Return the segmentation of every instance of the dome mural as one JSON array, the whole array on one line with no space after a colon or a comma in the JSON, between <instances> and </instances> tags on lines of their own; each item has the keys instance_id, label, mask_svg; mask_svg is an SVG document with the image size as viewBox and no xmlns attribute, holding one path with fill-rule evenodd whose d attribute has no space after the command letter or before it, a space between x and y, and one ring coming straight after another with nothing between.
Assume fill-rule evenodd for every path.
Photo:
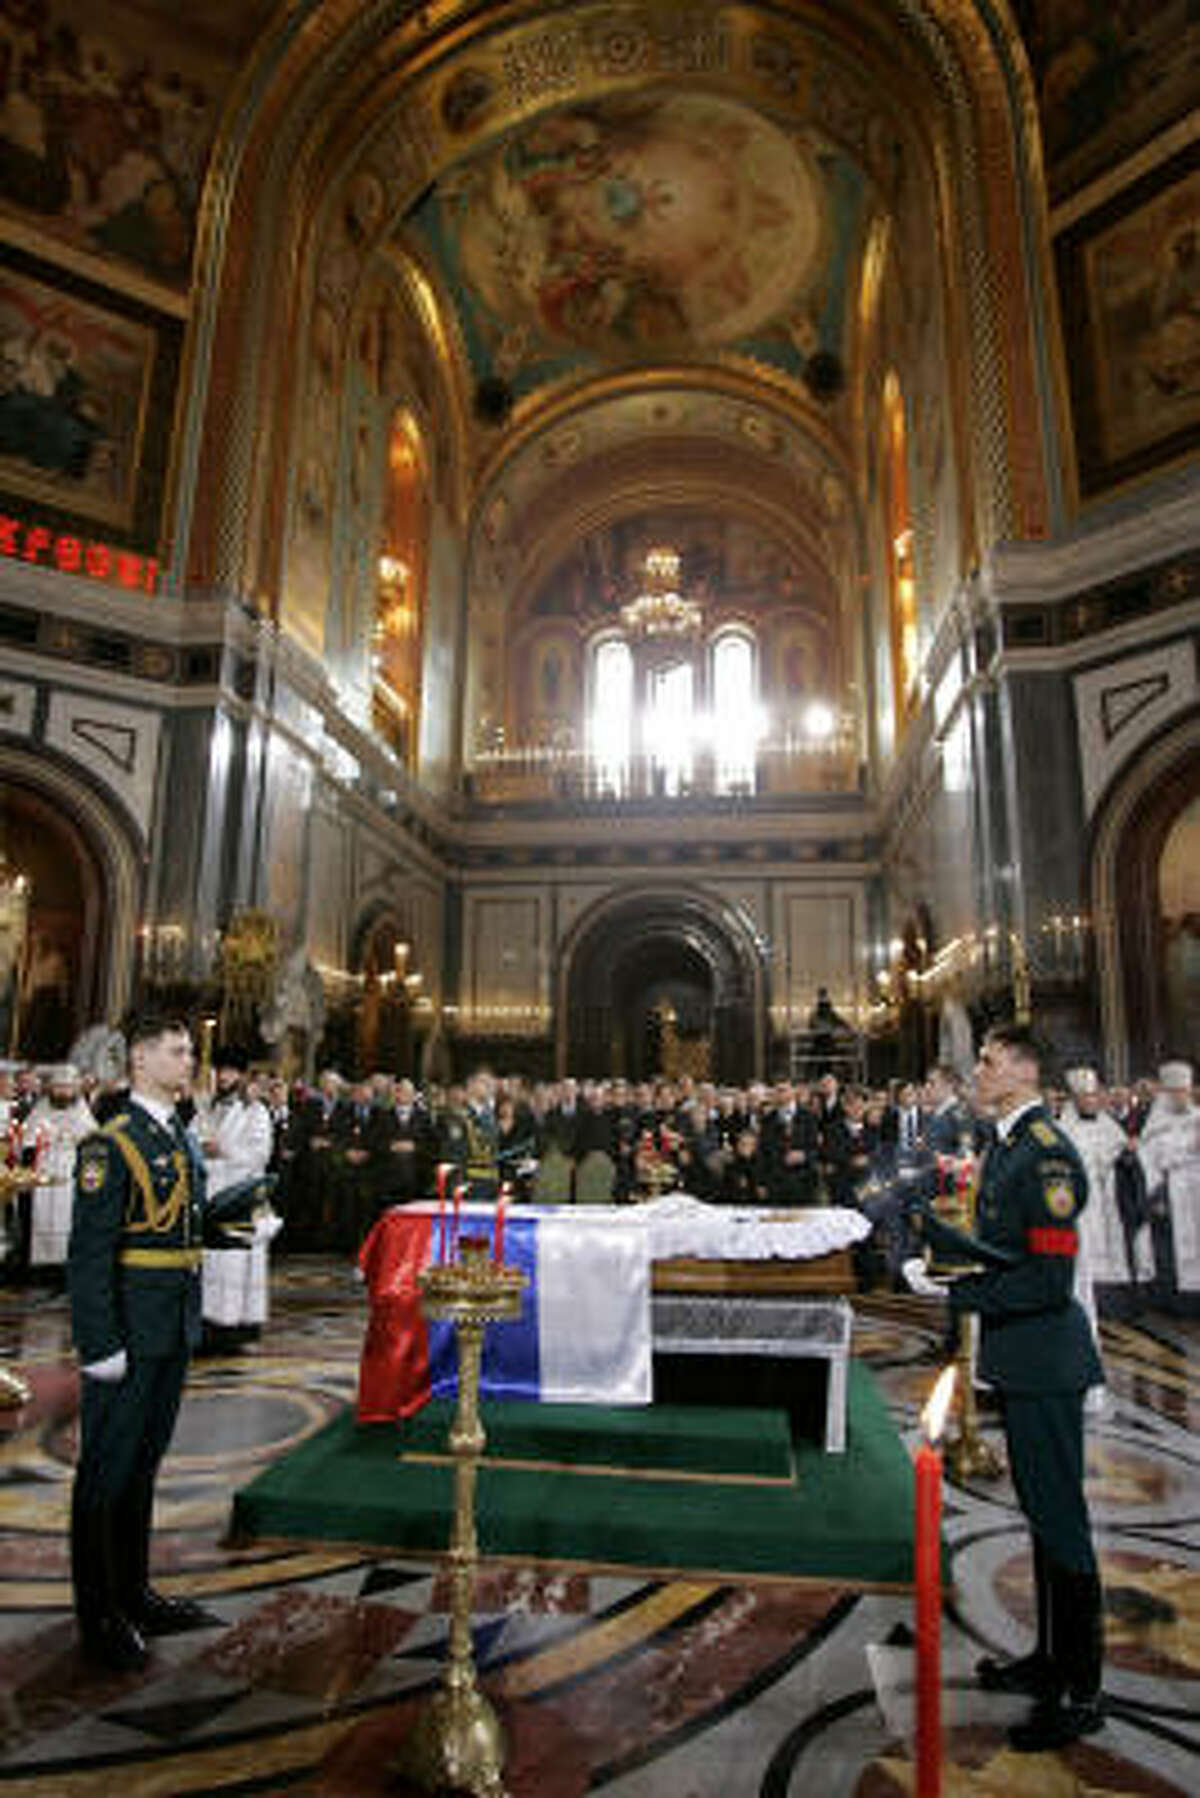
<instances>
[{"instance_id":1,"label":"dome mural","mask_svg":"<svg viewBox=\"0 0 1200 1798\"><path fill-rule=\"evenodd\" d=\"M441 184L444 228L453 237L462 274L478 300L510 330L575 351L630 350L673 343L717 346L751 334L791 305L814 272L823 238L822 186L806 156L789 137L762 117L707 94L619 98L554 114L519 132Z\"/></svg>"}]
</instances>

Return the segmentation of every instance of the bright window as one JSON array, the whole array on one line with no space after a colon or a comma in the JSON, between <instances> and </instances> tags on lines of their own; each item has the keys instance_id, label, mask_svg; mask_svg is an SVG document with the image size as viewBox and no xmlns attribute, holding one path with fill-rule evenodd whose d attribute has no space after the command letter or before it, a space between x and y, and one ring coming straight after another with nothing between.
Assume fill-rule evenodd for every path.
<instances>
[{"instance_id":1,"label":"bright window","mask_svg":"<svg viewBox=\"0 0 1200 1798\"><path fill-rule=\"evenodd\" d=\"M716 788L719 793L753 790L758 742L762 731L760 708L757 701L754 645L752 639L741 631L722 634L712 648L713 732Z\"/></svg>"},{"instance_id":2,"label":"bright window","mask_svg":"<svg viewBox=\"0 0 1200 1798\"><path fill-rule=\"evenodd\" d=\"M594 654L592 704L588 731L589 749L599 786L619 793L627 783L632 746L633 718L633 658L628 644L621 639L612 638L599 643Z\"/></svg>"},{"instance_id":3,"label":"bright window","mask_svg":"<svg viewBox=\"0 0 1200 1798\"><path fill-rule=\"evenodd\" d=\"M694 673L691 662L680 662L652 673L649 684L645 736L647 752L655 773L655 786L669 794L677 794L690 778L692 770L694 725L693 714Z\"/></svg>"}]
</instances>

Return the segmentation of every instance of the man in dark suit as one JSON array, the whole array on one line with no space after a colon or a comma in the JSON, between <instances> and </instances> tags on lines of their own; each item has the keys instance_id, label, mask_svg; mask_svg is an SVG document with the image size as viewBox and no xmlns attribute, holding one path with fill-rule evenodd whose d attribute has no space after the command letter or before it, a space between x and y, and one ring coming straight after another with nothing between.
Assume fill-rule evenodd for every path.
<instances>
[{"instance_id":1,"label":"man in dark suit","mask_svg":"<svg viewBox=\"0 0 1200 1798\"><path fill-rule=\"evenodd\" d=\"M355 1254L374 1220L377 1164L382 1151L378 1139L378 1108L374 1102L374 1089L369 1078L352 1082L343 1107L343 1122L335 1153L335 1207L333 1217L333 1247Z\"/></svg>"},{"instance_id":2,"label":"man in dark suit","mask_svg":"<svg viewBox=\"0 0 1200 1798\"><path fill-rule=\"evenodd\" d=\"M146 1638L201 1626L214 1621L190 1601L165 1598L149 1586L149 1546L155 1479L178 1415L188 1358L200 1339L204 1165L174 1109L192 1071L192 1043L185 1024L158 1016L136 1021L129 1034L132 1091L126 1108L80 1145L68 1262L72 1331L82 1370L80 1449L72 1499L71 1546L75 1604L83 1650L89 1658L112 1670L128 1671L146 1664Z\"/></svg>"},{"instance_id":3,"label":"man in dark suit","mask_svg":"<svg viewBox=\"0 0 1200 1798\"><path fill-rule=\"evenodd\" d=\"M558 1084L554 1101L547 1110L542 1121L540 1147L545 1150L555 1147L572 1162L576 1157L580 1110L577 1083L573 1078L566 1078Z\"/></svg>"},{"instance_id":4,"label":"man in dark suit","mask_svg":"<svg viewBox=\"0 0 1200 1798\"><path fill-rule=\"evenodd\" d=\"M976 1100L996 1119L996 1137L981 1171L974 1236L948 1229L928 1213L924 1225L935 1247L960 1252L983 1269L957 1278L949 1288L952 1314L975 1313L981 1318L979 1372L1001 1395L1011 1477L1032 1535L1038 1619L1038 1642L1032 1654L1014 1662L980 1661L977 1675L984 1689L1028 1693L1036 1700L1029 1719L1010 1730L1010 1743L1021 1752L1050 1752L1101 1728L1102 1615L1100 1582L1083 1485L1083 1403L1086 1390L1104 1380L1091 1327L1073 1292L1079 1216L1087 1201L1087 1176L1075 1148L1041 1103L1041 1046L1026 1027L998 1026L985 1037L976 1072Z\"/></svg>"},{"instance_id":5,"label":"man in dark suit","mask_svg":"<svg viewBox=\"0 0 1200 1798\"><path fill-rule=\"evenodd\" d=\"M924 1139L925 1120L920 1107L918 1089L914 1082L906 1081L898 1089L894 1103L885 1114L882 1129L883 1142L894 1151L897 1159L917 1157L925 1146Z\"/></svg>"},{"instance_id":6,"label":"man in dark suit","mask_svg":"<svg viewBox=\"0 0 1200 1798\"><path fill-rule=\"evenodd\" d=\"M809 1205L816 1201L820 1154L820 1127L816 1116L807 1105L799 1103L791 1083L787 1080L776 1083L774 1108L766 1113L763 1123L762 1147L768 1202L776 1206L795 1207Z\"/></svg>"},{"instance_id":7,"label":"man in dark suit","mask_svg":"<svg viewBox=\"0 0 1200 1798\"><path fill-rule=\"evenodd\" d=\"M828 1168L828 1194L831 1204L852 1208L856 1206L859 1193L876 1167L880 1148L878 1128L866 1120L867 1095L861 1088L851 1087L844 1090L841 1113L825 1131L823 1149Z\"/></svg>"},{"instance_id":8,"label":"man in dark suit","mask_svg":"<svg viewBox=\"0 0 1200 1798\"><path fill-rule=\"evenodd\" d=\"M427 1196L432 1178L434 1143L433 1124L423 1104L419 1101L412 1081L403 1077L397 1082L394 1094L376 1106L372 1137L375 1206L378 1210L395 1203L407 1203Z\"/></svg>"},{"instance_id":9,"label":"man in dark suit","mask_svg":"<svg viewBox=\"0 0 1200 1798\"><path fill-rule=\"evenodd\" d=\"M318 1089L294 1109L289 1146L292 1152L289 1186L288 1239L292 1247L329 1249L334 1246L342 1173L341 1148L349 1132L349 1108L343 1096L343 1081L337 1070L327 1069L320 1074Z\"/></svg>"},{"instance_id":10,"label":"man in dark suit","mask_svg":"<svg viewBox=\"0 0 1200 1798\"><path fill-rule=\"evenodd\" d=\"M954 1070L943 1064L937 1064L928 1073L925 1085L926 1104L923 1110L921 1131L926 1149L934 1155L956 1155L973 1146L974 1126L970 1113L961 1096L961 1084Z\"/></svg>"}]
</instances>

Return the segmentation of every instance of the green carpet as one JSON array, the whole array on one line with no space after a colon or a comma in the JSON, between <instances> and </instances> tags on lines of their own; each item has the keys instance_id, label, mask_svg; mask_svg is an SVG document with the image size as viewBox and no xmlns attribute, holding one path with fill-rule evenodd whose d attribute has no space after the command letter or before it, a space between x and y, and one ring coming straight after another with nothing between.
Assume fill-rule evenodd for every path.
<instances>
[{"instance_id":1,"label":"green carpet","mask_svg":"<svg viewBox=\"0 0 1200 1798\"><path fill-rule=\"evenodd\" d=\"M794 1457L787 1419L781 1411L685 1405L612 1408L578 1404L539 1405L523 1401L486 1401L483 1409L487 1464L509 1463L546 1465L563 1470L671 1478L672 1474L790 1483L794 1476ZM391 1428L392 1440L405 1458L449 1457L446 1443L455 1405L449 1400L432 1401L412 1419Z\"/></svg>"},{"instance_id":2,"label":"green carpet","mask_svg":"<svg viewBox=\"0 0 1200 1798\"><path fill-rule=\"evenodd\" d=\"M783 1413L692 1407L611 1408L487 1403L483 1409L489 1448L479 1475L477 1514L480 1554L731 1576L767 1575L826 1578L869 1584L908 1584L912 1577L912 1466L868 1370L851 1363L846 1453L833 1456L791 1436ZM430 1407L407 1425L358 1426L350 1409L234 1495L233 1532L240 1539L334 1540L423 1555L446 1549L454 1476L444 1449L449 1410Z\"/></svg>"}]
</instances>

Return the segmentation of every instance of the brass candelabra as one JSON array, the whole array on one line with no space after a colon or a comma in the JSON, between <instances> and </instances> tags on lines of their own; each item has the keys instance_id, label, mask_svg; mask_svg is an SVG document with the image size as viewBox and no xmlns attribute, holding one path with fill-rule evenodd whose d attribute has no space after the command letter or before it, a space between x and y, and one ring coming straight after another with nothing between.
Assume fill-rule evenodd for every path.
<instances>
[{"instance_id":1,"label":"brass candelabra","mask_svg":"<svg viewBox=\"0 0 1200 1798\"><path fill-rule=\"evenodd\" d=\"M19 1194L30 1189L38 1183L39 1177L35 1169L12 1164L0 1165L0 1207L15 1201ZM28 1404L32 1396L31 1389L22 1376L0 1363L0 1409Z\"/></svg>"},{"instance_id":2,"label":"brass candelabra","mask_svg":"<svg viewBox=\"0 0 1200 1798\"><path fill-rule=\"evenodd\" d=\"M476 1798L507 1798L502 1776L506 1750L503 1731L494 1710L478 1685L472 1651L471 1616L478 1557L475 1502L478 1466L486 1440L478 1405L483 1337L489 1324L517 1318L527 1277L516 1268L491 1260L487 1237L464 1236L459 1259L430 1266L419 1277L426 1315L452 1321L457 1333L459 1370L457 1409L447 1442L454 1461L454 1508L450 1546L451 1604L448 1660L441 1688L422 1710L401 1749L393 1770L426 1791L462 1790Z\"/></svg>"}]
</instances>

